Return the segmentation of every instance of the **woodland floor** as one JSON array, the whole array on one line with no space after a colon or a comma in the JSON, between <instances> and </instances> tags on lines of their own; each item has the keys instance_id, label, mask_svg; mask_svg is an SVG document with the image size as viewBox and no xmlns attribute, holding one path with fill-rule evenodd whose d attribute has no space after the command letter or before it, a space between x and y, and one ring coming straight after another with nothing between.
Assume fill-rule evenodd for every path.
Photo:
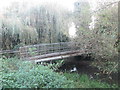
<instances>
[{"instance_id":1,"label":"woodland floor","mask_svg":"<svg viewBox=\"0 0 120 90\"><path fill-rule=\"evenodd\" d=\"M104 82L111 84L117 84L118 86L118 73L112 73L109 75L101 73L101 71L97 68L93 66L92 67L90 63L93 61L85 61L81 60L83 61L79 60L81 58L76 58L78 59L74 60L74 62L72 61L68 61L70 62L66 61L59 69L59 71L66 72L70 72L71 69L75 67L77 68L77 71L75 71L79 74L86 74L92 79L96 79L101 81ZM98 75L95 74L99 73L98 74Z\"/></svg>"}]
</instances>

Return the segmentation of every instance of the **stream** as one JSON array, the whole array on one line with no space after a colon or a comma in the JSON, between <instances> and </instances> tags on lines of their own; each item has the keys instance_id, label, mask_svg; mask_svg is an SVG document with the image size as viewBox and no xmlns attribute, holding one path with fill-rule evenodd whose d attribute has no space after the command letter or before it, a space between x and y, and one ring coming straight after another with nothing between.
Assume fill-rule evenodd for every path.
<instances>
[{"instance_id":1,"label":"stream","mask_svg":"<svg viewBox=\"0 0 120 90\"><path fill-rule=\"evenodd\" d=\"M118 73L111 73L110 75L101 73L101 71L96 67L90 65L91 62L93 61L92 58L88 57L85 58L80 56L79 57L69 58L66 60L65 59L65 63L59 68L59 71L66 72L72 72L70 73L75 72L79 74L86 74L92 79L101 80L99 81L105 82L111 84L117 84L118 86Z\"/></svg>"}]
</instances>

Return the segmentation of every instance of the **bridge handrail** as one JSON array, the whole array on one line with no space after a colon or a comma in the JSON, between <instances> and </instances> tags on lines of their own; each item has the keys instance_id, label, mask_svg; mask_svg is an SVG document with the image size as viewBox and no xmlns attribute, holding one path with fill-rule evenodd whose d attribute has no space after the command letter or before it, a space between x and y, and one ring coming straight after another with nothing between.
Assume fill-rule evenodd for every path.
<instances>
[{"instance_id":1,"label":"bridge handrail","mask_svg":"<svg viewBox=\"0 0 120 90\"><path fill-rule=\"evenodd\" d=\"M60 52L58 53L68 51L72 51L76 50L76 46L75 48L76 42L60 42L58 43L46 43L33 45L29 45L21 47L20 48L20 52L21 56L24 55L23 57L26 57L33 56L35 55L31 55L31 50L32 52L33 53L37 55L40 54L41 55L53 53L55 53ZM74 49L73 47L74 44Z\"/></svg>"},{"instance_id":2,"label":"bridge handrail","mask_svg":"<svg viewBox=\"0 0 120 90\"><path fill-rule=\"evenodd\" d=\"M27 47L40 46L48 45L52 45L55 44L53 45L58 44L62 44L69 43L73 43L71 42L60 42L56 43L43 43L32 45L27 45L22 47Z\"/></svg>"}]
</instances>

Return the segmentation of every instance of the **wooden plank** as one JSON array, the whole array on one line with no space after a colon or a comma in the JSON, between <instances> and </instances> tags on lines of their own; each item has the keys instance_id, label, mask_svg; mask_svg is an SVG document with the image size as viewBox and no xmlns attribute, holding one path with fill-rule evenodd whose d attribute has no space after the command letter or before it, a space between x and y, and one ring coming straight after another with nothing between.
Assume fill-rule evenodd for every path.
<instances>
[{"instance_id":1,"label":"wooden plank","mask_svg":"<svg viewBox=\"0 0 120 90\"><path fill-rule=\"evenodd\" d=\"M53 57L41 59L35 60L34 59L35 63L39 62L50 61L57 60L69 57L75 56L79 55L77 53L75 54L65 55ZM79 54L80 54L80 53L79 52Z\"/></svg>"},{"instance_id":2,"label":"wooden plank","mask_svg":"<svg viewBox=\"0 0 120 90\"><path fill-rule=\"evenodd\" d=\"M32 60L44 58L51 57L53 57L61 55L72 54L80 52L77 50L75 51L70 51L62 52L52 53L44 55L35 56L31 57L28 57L27 60Z\"/></svg>"},{"instance_id":3,"label":"wooden plank","mask_svg":"<svg viewBox=\"0 0 120 90\"><path fill-rule=\"evenodd\" d=\"M71 42L62 42L58 43L46 43L42 44L30 45L19 48L21 49L20 52L21 50L20 54L22 57L27 59L28 60L32 60L45 58L50 57L55 57L60 55L64 55L76 53L80 52L80 50L77 51L76 49L78 48L74 47L76 48L71 48L71 45L75 45L77 43ZM34 49L30 51L29 49L33 49L31 48L35 48L35 51ZM34 53L36 54L31 54Z\"/></svg>"},{"instance_id":4,"label":"wooden plank","mask_svg":"<svg viewBox=\"0 0 120 90\"><path fill-rule=\"evenodd\" d=\"M23 47L30 47L39 46L50 45L63 44L68 43L68 44L72 42L61 42L57 43L44 43L33 45L27 45Z\"/></svg>"},{"instance_id":5,"label":"wooden plank","mask_svg":"<svg viewBox=\"0 0 120 90\"><path fill-rule=\"evenodd\" d=\"M32 53L36 53L37 55L38 52L42 52L46 51L47 52L51 51L58 52L58 51L61 52L62 50L62 49L66 51L65 49L67 49L67 51L70 51L70 48L61 48L57 47L59 48L48 49L44 50L33 50L25 52L23 52L25 51L21 52L21 55L31 54Z\"/></svg>"},{"instance_id":6,"label":"wooden plank","mask_svg":"<svg viewBox=\"0 0 120 90\"><path fill-rule=\"evenodd\" d=\"M2 50L4 51L0 51L0 54L8 54L17 53L21 53L19 51L9 50Z\"/></svg>"}]
</instances>

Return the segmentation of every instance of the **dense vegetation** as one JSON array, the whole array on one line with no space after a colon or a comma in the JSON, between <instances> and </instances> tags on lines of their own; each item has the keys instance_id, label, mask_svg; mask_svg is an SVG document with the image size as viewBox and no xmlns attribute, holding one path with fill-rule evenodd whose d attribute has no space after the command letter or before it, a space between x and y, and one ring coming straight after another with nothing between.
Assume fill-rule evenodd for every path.
<instances>
[{"instance_id":1,"label":"dense vegetation","mask_svg":"<svg viewBox=\"0 0 120 90\"><path fill-rule=\"evenodd\" d=\"M118 36L118 7L118 3L117 3L110 5L108 5L112 2L95 2L97 3L97 7L95 8L102 9L95 13L93 11L88 1L87 0L83 2L82 0L79 0L74 3L74 10L73 12L69 11L58 4L56 3L38 3L38 4L34 6L29 3L23 3L15 2L10 5L9 8L6 8L5 11L0 13L0 36L2 39L1 49L7 50L8 49L16 49L23 45L29 44L48 43L59 42L63 42L72 40L78 42L79 42L78 46L83 49L87 49L92 52L94 57L100 59L100 58L111 59L111 57L116 57L118 54L119 43ZM69 33L69 29L72 23L76 24L75 25L76 30L76 34L74 38L70 38Z\"/></svg>"},{"instance_id":2,"label":"dense vegetation","mask_svg":"<svg viewBox=\"0 0 120 90\"><path fill-rule=\"evenodd\" d=\"M113 5L109 4L112 2L98 2L98 6L97 7L99 11L96 10L96 12L91 12L88 2L83 2L79 4L76 4L76 10L74 14L75 14L75 23L76 23L78 38L77 36L75 40L80 43L80 47L83 47L81 48L91 50L91 52L95 55L93 55L95 58L100 60L102 57L102 59L104 58L109 60L114 57L117 57L118 55L118 45L119 47L118 40L118 3L112 4ZM90 17L93 18L92 23ZM91 21L91 28L89 25ZM110 6L107 6L108 5ZM79 10L81 11L78 11Z\"/></svg>"},{"instance_id":3,"label":"dense vegetation","mask_svg":"<svg viewBox=\"0 0 120 90\"><path fill-rule=\"evenodd\" d=\"M26 61L27 62L23 62L16 58L12 58L8 59L2 59L2 65L3 63L2 71L0 72L2 76L2 84L3 88L66 88L68 87L73 88L74 86L72 81L66 79L66 77L55 72L53 72L53 70L48 68L47 66L39 65L31 64L33 63Z\"/></svg>"},{"instance_id":4,"label":"dense vegetation","mask_svg":"<svg viewBox=\"0 0 120 90\"><path fill-rule=\"evenodd\" d=\"M74 86L77 88L118 88L117 85L113 84L115 85L110 85L106 83L96 80L92 79L89 78L91 77L89 77L85 74L81 74L81 75L77 73L64 73L64 77L65 75L68 80L72 80L74 82Z\"/></svg>"},{"instance_id":5,"label":"dense vegetation","mask_svg":"<svg viewBox=\"0 0 120 90\"><path fill-rule=\"evenodd\" d=\"M27 3L20 3L14 2L7 10L7 12L3 12L0 16L0 28L2 40L3 41L5 42L2 42L2 49L12 49L16 47L14 46L18 47L25 44L26 45L30 44L45 43L51 43L55 42L68 41L68 31L66 31L68 28L68 24L67 26L69 19L69 13L68 11L64 9L58 4L47 3L39 4L36 6L30 7L31 4ZM60 8L60 9L58 12L57 8ZM55 6L56 8L54 8ZM24 7L21 7L22 6Z\"/></svg>"},{"instance_id":6,"label":"dense vegetation","mask_svg":"<svg viewBox=\"0 0 120 90\"><path fill-rule=\"evenodd\" d=\"M97 2L97 7L95 8L102 9L95 13L92 10L90 5L87 0L83 2L82 0L79 0L74 3L74 10L73 12L69 11L58 4L56 3L38 3L38 4L34 6L29 3L23 3L15 2L10 5L9 8L6 8L5 11L0 13L0 36L2 40L1 45L1 49L6 50L13 49L17 49L21 46L31 44L47 43L60 42L64 42L72 40L78 42L79 42L78 46L83 49L87 49L92 52L94 57L100 59L100 58L111 59L111 57L116 57L118 54L119 43L118 36L118 7L118 3L117 3L110 5L108 5L112 2ZM74 38L70 38L69 33L69 29L72 23L76 24L75 25L76 30L76 34Z\"/></svg>"},{"instance_id":7,"label":"dense vegetation","mask_svg":"<svg viewBox=\"0 0 120 90\"><path fill-rule=\"evenodd\" d=\"M6 59L8 58L2 59L1 57L2 61L2 67L3 65L1 72L0 70L0 74L2 78L2 88L114 88L118 87L116 85L112 85L112 86L106 83L103 83L99 81L90 79L87 75L80 75L76 73L61 73L63 72L57 73L53 71L55 69L49 69L52 68L47 66L41 65L37 65L27 61L20 61L20 60L16 58L12 58Z\"/></svg>"},{"instance_id":8,"label":"dense vegetation","mask_svg":"<svg viewBox=\"0 0 120 90\"><path fill-rule=\"evenodd\" d=\"M105 2L105 0L96 0L96 9L92 10L93 8L88 0L76 0L74 3L74 10L70 11L66 8L62 7L61 5L56 2L44 2L35 4L28 2L15 2L11 3L9 7L3 8L3 12L0 8L0 51L5 50L18 50L20 46L30 45L44 43L66 42L70 41L77 42L77 47L81 48L81 50L86 51L84 56L91 56L94 60L91 65L97 67L103 74L107 74L108 76L112 73L118 73L118 60L119 56L118 55L120 51L120 36L118 32L119 27L118 26L118 14L119 2L115 3L114 0L110 0L114 3L109 2ZM0 74L2 78L3 88L69 88L108 88L117 87L117 85L110 86L109 84L101 82L96 80L92 80L86 75L80 75L76 73L58 72L57 74L58 67L62 65L63 61L55 63L42 65L36 65L30 62L26 61L20 61L18 58L20 57L12 57L13 55L7 54L3 54L0 59L2 70L0 70ZM73 38L69 34L69 30L72 24L76 25L75 26L76 33ZM31 54L35 54L34 53L31 49ZM6 58L6 56L9 57L11 58Z\"/></svg>"}]
</instances>

